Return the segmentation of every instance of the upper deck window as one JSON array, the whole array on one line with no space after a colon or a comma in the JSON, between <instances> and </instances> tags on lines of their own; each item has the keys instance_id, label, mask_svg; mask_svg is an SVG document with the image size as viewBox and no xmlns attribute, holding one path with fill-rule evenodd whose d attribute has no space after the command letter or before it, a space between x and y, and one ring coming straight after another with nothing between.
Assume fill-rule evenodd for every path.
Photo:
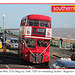
<instances>
[{"instance_id":1,"label":"upper deck window","mask_svg":"<svg viewBox=\"0 0 75 75\"><path fill-rule=\"evenodd\" d=\"M30 26L38 26L39 25L39 21L37 20L28 20L29 27Z\"/></svg>"},{"instance_id":2,"label":"upper deck window","mask_svg":"<svg viewBox=\"0 0 75 75\"><path fill-rule=\"evenodd\" d=\"M40 26L43 27L50 27L50 22L48 21L40 21Z\"/></svg>"}]
</instances>

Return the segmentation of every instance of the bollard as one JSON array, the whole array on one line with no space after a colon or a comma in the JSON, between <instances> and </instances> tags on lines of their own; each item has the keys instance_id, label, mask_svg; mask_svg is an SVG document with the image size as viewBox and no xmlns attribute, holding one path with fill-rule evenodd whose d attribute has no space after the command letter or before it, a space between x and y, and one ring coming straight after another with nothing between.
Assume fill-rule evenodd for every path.
<instances>
[{"instance_id":1,"label":"bollard","mask_svg":"<svg viewBox=\"0 0 75 75\"><path fill-rule=\"evenodd\" d=\"M3 52L6 52L6 43L4 43L3 46Z\"/></svg>"},{"instance_id":2,"label":"bollard","mask_svg":"<svg viewBox=\"0 0 75 75\"><path fill-rule=\"evenodd\" d=\"M59 40L59 48L61 48L61 40Z\"/></svg>"},{"instance_id":3,"label":"bollard","mask_svg":"<svg viewBox=\"0 0 75 75\"><path fill-rule=\"evenodd\" d=\"M66 45L64 41L64 47L66 50Z\"/></svg>"},{"instance_id":4,"label":"bollard","mask_svg":"<svg viewBox=\"0 0 75 75\"><path fill-rule=\"evenodd\" d=\"M73 43L72 42L70 43L71 49L72 51L73 49Z\"/></svg>"},{"instance_id":5,"label":"bollard","mask_svg":"<svg viewBox=\"0 0 75 75\"><path fill-rule=\"evenodd\" d=\"M2 48L2 42L0 42L0 48Z\"/></svg>"}]
</instances>

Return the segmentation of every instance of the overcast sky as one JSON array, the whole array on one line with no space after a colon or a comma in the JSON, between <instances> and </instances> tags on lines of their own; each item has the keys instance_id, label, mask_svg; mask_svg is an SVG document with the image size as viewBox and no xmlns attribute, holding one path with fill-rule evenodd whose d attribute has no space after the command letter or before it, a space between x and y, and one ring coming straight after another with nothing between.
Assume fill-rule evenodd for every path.
<instances>
[{"instance_id":1,"label":"overcast sky","mask_svg":"<svg viewBox=\"0 0 75 75\"><path fill-rule=\"evenodd\" d=\"M51 4L5 4L0 4L0 26L3 27L3 19L2 15L5 14L5 20L4 18L5 23L4 27L5 25L5 28L19 28L20 26L20 22L22 18L22 17L26 16L30 14L39 14L49 16L52 18L52 27L55 28L75 28L75 13L51 13ZM56 5L54 4L52 4L52 5Z\"/></svg>"}]
</instances>

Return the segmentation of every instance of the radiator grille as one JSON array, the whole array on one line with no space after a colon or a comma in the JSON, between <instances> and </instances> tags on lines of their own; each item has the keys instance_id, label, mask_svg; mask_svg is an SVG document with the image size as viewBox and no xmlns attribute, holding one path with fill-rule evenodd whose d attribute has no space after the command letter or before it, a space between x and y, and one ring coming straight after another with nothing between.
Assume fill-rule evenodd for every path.
<instances>
[{"instance_id":1,"label":"radiator grille","mask_svg":"<svg viewBox=\"0 0 75 75\"><path fill-rule=\"evenodd\" d=\"M31 53L30 59L31 57L31 62L40 62L41 63L43 59L43 55L41 55L36 53L33 55L35 55L34 57Z\"/></svg>"}]
</instances>

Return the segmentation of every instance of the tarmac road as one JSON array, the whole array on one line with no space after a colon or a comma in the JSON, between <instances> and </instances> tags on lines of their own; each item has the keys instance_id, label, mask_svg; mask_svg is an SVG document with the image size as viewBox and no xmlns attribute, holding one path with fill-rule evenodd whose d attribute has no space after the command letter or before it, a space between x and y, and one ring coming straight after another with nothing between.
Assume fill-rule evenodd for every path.
<instances>
[{"instance_id":1,"label":"tarmac road","mask_svg":"<svg viewBox=\"0 0 75 75\"><path fill-rule=\"evenodd\" d=\"M5 52L0 52L0 68L2 69L6 68L7 69L12 69L12 68L16 69L20 68L18 69L25 69L29 68L27 69L38 68L42 68L40 69L44 68L48 68L49 67L42 65L44 64L40 64L36 65L38 64L33 64L31 63L27 64L27 63L22 65L18 57L18 55L17 50L15 50L11 49L11 50L8 51L10 52L7 52L3 53ZM71 56L72 52L73 51L71 51L67 49L68 50L62 49L60 49L56 47L50 47L51 58L50 61L49 65L50 65L55 61L58 59L62 58L60 57L64 57L67 58L65 57L69 58ZM13 38L17 38L19 37L9 35L7 34L8 39L10 36L10 38L15 37Z\"/></svg>"},{"instance_id":2,"label":"tarmac road","mask_svg":"<svg viewBox=\"0 0 75 75\"><path fill-rule=\"evenodd\" d=\"M42 65L44 64L40 64L36 65L38 64L33 64L31 63L27 64L27 63L22 65L18 57L17 50L9 50L9 52L0 52L0 70L1 68L4 69L14 69L12 68L17 69L25 69L38 68L42 68L40 69L44 68L48 68L49 67ZM52 58L51 56L51 60L50 64L56 60L56 58Z\"/></svg>"}]
</instances>

